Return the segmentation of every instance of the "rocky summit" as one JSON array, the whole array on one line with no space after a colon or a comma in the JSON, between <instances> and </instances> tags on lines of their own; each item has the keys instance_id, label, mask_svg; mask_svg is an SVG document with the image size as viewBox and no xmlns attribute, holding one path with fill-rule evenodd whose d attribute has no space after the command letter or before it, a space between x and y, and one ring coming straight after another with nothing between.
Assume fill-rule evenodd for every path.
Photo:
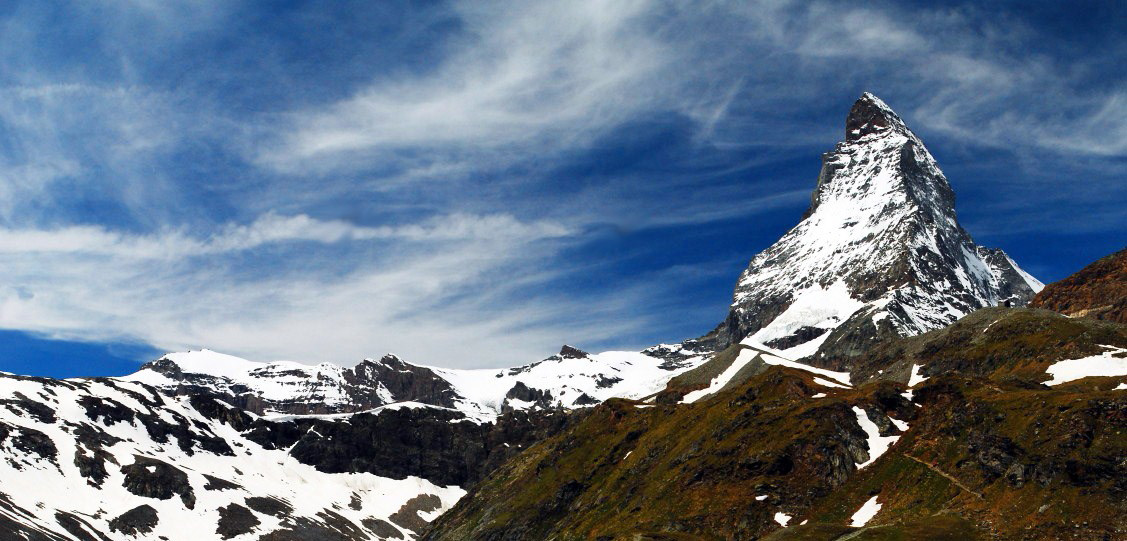
<instances>
[{"instance_id":1,"label":"rocky summit","mask_svg":"<svg viewBox=\"0 0 1127 541\"><path fill-rule=\"evenodd\" d=\"M921 141L886 103L866 92L847 114L844 140L825 154L809 208L794 228L753 259L739 278L727 318L705 337L628 352L589 353L571 345L544 359L513 368L466 370L421 366L390 354L351 365L255 362L206 350L166 354L124 378L47 379L0 373L0 538L35 541L174 540L628 540L1127 539L1127 324L1122 320L1124 251L1046 288L1001 251L979 247L956 221L952 188Z\"/></svg>"}]
</instances>

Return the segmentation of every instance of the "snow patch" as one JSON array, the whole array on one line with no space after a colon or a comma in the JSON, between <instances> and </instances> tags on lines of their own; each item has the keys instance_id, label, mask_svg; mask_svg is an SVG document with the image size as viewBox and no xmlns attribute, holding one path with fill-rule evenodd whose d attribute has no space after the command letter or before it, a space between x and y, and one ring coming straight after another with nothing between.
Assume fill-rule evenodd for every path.
<instances>
[{"instance_id":1,"label":"snow patch","mask_svg":"<svg viewBox=\"0 0 1127 541\"><path fill-rule=\"evenodd\" d=\"M1077 359L1063 360L1050 365L1045 371L1054 377L1045 384L1051 386L1092 376L1123 376L1127 374L1127 349L1105 345L1101 345L1106 351L1098 355Z\"/></svg>"},{"instance_id":2,"label":"snow patch","mask_svg":"<svg viewBox=\"0 0 1127 541\"><path fill-rule=\"evenodd\" d=\"M920 374L920 370L921 366L913 363L911 374L908 383L908 387L914 387L930 378L925 377Z\"/></svg>"},{"instance_id":3,"label":"snow patch","mask_svg":"<svg viewBox=\"0 0 1127 541\"><path fill-rule=\"evenodd\" d=\"M819 377L814 377L813 379L814 383L824 386L828 387L839 388L848 388L848 386L832 382Z\"/></svg>"},{"instance_id":4,"label":"snow patch","mask_svg":"<svg viewBox=\"0 0 1127 541\"><path fill-rule=\"evenodd\" d=\"M822 376L837 381L841 385L835 385L829 382L819 383L828 386L847 387L851 386L850 377L850 373L846 372L837 372L815 367L794 361L786 359L777 355L769 355L763 355L763 360L766 364L784 366L805 371Z\"/></svg>"},{"instance_id":5,"label":"snow patch","mask_svg":"<svg viewBox=\"0 0 1127 541\"><path fill-rule=\"evenodd\" d=\"M792 518L791 516L782 512L776 512L774 515L774 520L779 524L785 528L789 522Z\"/></svg>"},{"instance_id":6,"label":"snow patch","mask_svg":"<svg viewBox=\"0 0 1127 541\"><path fill-rule=\"evenodd\" d=\"M874 496L867 501L852 515L850 527L863 527L879 512L882 506L877 500L877 496Z\"/></svg>"},{"instance_id":7,"label":"snow patch","mask_svg":"<svg viewBox=\"0 0 1127 541\"><path fill-rule=\"evenodd\" d=\"M857 463L857 468L861 469L873 463L891 447L898 440L900 436L894 436L882 437L879 433L879 429L876 424L871 421L865 411L858 407L854 406L853 409L857 417L858 423L867 436L867 443L869 459L862 463Z\"/></svg>"},{"instance_id":8,"label":"snow patch","mask_svg":"<svg viewBox=\"0 0 1127 541\"><path fill-rule=\"evenodd\" d=\"M704 397L712 394L724 388L736 375L741 370L760 354L752 349L741 349L735 360L719 375L712 380L707 388L690 392L684 396L681 403L692 403Z\"/></svg>"}]
</instances>

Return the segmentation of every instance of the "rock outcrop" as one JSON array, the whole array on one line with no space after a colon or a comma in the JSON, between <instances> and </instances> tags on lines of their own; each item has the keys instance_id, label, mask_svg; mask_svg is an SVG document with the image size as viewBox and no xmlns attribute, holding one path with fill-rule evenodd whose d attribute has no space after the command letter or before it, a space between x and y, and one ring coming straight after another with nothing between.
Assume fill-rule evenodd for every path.
<instances>
[{"instance_id":1,"label":"rock outcrop","mask_svg":"<svg viewBox=\"0 0 1127 541\"><path fill-rule=\"evenodd\" d=\"M1029 306L1052 310L1074 317L1084 317L1123 323L1127 323L1127 248L1100 259L1061 281L1050 284L1033 298Z\"/></svg>"}]
</instances>

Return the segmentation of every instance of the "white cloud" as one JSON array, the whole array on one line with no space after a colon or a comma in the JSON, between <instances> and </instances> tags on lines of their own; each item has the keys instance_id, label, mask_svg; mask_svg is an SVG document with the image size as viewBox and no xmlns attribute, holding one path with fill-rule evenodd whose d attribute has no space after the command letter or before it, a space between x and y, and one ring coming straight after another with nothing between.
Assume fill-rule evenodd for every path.
<instances>
[{"instance_id":1,"label":"white cloud","mask_svg":"<svg viewBox=\"0 0 1127 541\"><path fill-rule=\"evenodd\" d=\"M560 323L561 314L576 307L569 300L545 293L541 298L512 303L508 296L520 283L521 272L548 272L543 267L570 231L552 223L524 223L505 215L485 216L451 215L413 226L361 227L338 221L320 221L304 216L266 216L246 226L230 226L208 240L180 234L134 236L94 227L0 233L0 281L11 287L0 295L0 325L82 340L137 339L165 348L211 347L253 357L350 362L389 350L409 351L417 360L455 364L514 362L548 354L556 346L562 329L580 330L593 339L622 328L594 322ZM332 264L331 250L391 250L359 265L344 267ZM236 251L261 260L250 266Z\"/></svg>"},{"instance_id":2,"label":"white cloud","mask_svg":"<svg viewBox=\"0 0 1127 541\"><path fill-rule=\"evenodd\" d=\"M184 122L185 112L177 109L174 99L163 93L136 86L68 83L46 83L0 87L0 128L6 133L0 149L0 173L5 181L0 187L0 223L33 223L57 221L69 210L62 202L79 199L111 201L132 213L131 217L143 221L177 189L166 176L161 164L169 152L191 135L194 128Z\"/></svg>"},{"instance_id":3,"label":"white cloud","mask_svg":"<svg viewBox=\"0 0 1127 541\"><path fill-rule=\"evenodd\" d=\"M333 243L350 240L396 239L406 241L505 240L562 237L572 234L565 226L544 222L525 224L507 215L473 216L461 214L450 215L419 224L371 227L359 226L339 220L317 220L306 215L282 216L270 213L246 225L230 224L216 229L217 233L207 238L195 238L181 231L168 231L155 235L135 235L111 231L101 226L73 226L51 230L15 229L0 229L0 254L33 254L56 253L72 255L100 255L134 259L173 259L250 250L269 244L303 241L319 243Z\"/></svg>"},{"instance_id":4,"label":"white cloud","mask_svg":"<svg viewBox=\"0 0 1127 541\"><path fill-rule=\"evenodd\" d=\"M644 0L607 1L586 0L521 3L519 7L506 2L465 2L456 4L467 36L433 73L420 77L382 79L352 97L326 107L293 113L279 145L258 156L263 163L286 168L332 163L331 157L345 153L354 167L357 156L408 147L462 146L478 151L509 151L500 147L540 145L541 150L588 137L593 132L629 118L641 110L651 108L668 86L653 81L681 58L680 51L651 33L647 18L658 5Z\"/></svg>"}]
</instances>

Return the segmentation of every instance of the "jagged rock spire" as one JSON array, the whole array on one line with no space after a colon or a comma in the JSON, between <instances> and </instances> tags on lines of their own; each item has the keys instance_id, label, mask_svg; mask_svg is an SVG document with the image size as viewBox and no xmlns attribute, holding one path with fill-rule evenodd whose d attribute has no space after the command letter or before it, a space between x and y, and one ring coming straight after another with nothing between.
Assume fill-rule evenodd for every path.
<instances>
[{"instance_id":1,"label":"jagged rock spire","mask_svg":"<svg viewBox=\"0 0 1127 541\"><path fill-rule=\"evenodd\" d=\"M865 92L853 105L846 120L845 135L846 142L852 142L868 135L892 130L904 133L909 131L899 116L881 100L869 92Z\"/></svg>"},{"instance_id":2,"label":"jagged rock spire","mask_svg":"<svg viewBox=\"0 0 1127 541\"><path fill-rule=\"evenodd\" d=\"M816 357L827 366L842 367L876 339L915 334L946 325L977 308L1005 303L1024 304L1042 285L1020 269L1002 251L978 247L956 220L953 191L927 148L896 113L876 96L866 92L854 103L846 120L846 139L822 157L822 166L810 206L799 224L768 249L754 257L739 279L728 319L712 333L701 339L699 344L712 349L743 341L776 349L796 358Z\"/></svg>"}]
</instances>

